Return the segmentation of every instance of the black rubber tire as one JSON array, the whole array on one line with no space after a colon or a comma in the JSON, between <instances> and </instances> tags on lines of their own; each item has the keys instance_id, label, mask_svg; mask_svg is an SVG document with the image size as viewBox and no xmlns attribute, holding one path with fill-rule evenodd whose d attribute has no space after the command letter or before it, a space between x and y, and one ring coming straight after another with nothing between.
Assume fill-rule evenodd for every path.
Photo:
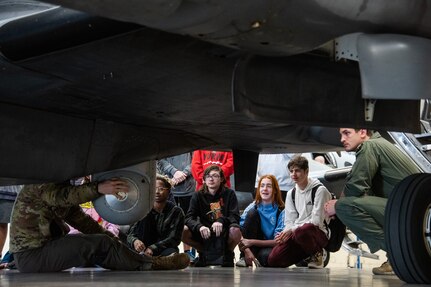
<instances>
[{"instance_id":1,"label":"black rubber tire","mask_svg":"<svg viewBox=\"0 0 431 287\"><path fill-rule=\"evenodd\" d=\"M388 258L396 275L402 280L408 283L431 284L431 255L427 247L425 237L425 217L431 206L431 174L415 174L406 178L395 187L388 201L385 212L385 238Z\"/></svg>"}]
</instances>

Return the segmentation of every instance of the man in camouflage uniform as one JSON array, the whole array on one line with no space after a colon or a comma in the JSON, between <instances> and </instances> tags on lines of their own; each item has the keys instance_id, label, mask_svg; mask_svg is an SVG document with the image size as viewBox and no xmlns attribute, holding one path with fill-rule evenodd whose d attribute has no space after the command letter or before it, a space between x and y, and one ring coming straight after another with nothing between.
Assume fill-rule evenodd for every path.
<instances>
[{"instance_id":1,"label":"man in camouflage uniform","mask_svg":"<svg viewBox=\"0 0 431 287\"><path fill-rule=\"evenodd\" d=\"M118 270L182 269L188 266L189 260L187 254L177 254L173 256L154 258L136 253L120 242L108 231L104 230L97 222L83 212L79 204L96 199L100 196L110 194L116 196L122 192L128 192L128 184L121 179L113 179L102 182L94 182L78 186L72 186L68 184L46 184L25 186L17 198L11 218L10 239L10 250L14 254L17 268L21 272L50 272L59 271L73 267L98 265L104 268ZM84 234L67 235L68 230L67 223Z\"/></svg>"}]
</instances>

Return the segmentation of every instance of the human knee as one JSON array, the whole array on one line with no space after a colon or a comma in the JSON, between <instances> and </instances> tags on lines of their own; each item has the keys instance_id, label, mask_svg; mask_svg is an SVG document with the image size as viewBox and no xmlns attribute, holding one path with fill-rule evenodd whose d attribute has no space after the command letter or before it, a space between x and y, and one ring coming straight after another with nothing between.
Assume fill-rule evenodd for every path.
<instances>
[{"instance_id":1,"label":"human knee","mask_svg":"<svg viewBox=\"0 0 431 287\"><path fill-rule=\"evenodd\" d=\"M338 199L335 205L335 207L336 215L341 218L348 216L352 214L352 208L355 206L354 201L355 198L344 197L339 199Z\"/></svg>"},{"instance_id":2,"label":"human knee","mask_svg":"<svg viewBox=\"0 0 431 287\"><path fill-rule=\"evenodd\" d=\"M251 208L248 212L246 217L246 221L248 219L252 219L256 217L256 216L260 216L258 210L254 208Z\"/></svg>"},{"instance_id":3,"label":"human knee","mask_svg":"<svg viewBox=\"0 0 431 287\"><path fill-rule=\"evenodd\" d=\"M191 237L191 232L189 228L185 225L184 226L182 234L182 241L184 241L184 239L187 239Z\"/></svg>"},{"instance_id":4,"label":"human knee","mask_svg":"<svg viewBox=\"0 0 431 287\"><path fill-rule=\"evenodd\" d=\"M235 227L230 227L229 230L229 237L233 239L234 240L239 241L241 239L242 235L242 234L239 227L233 226Z\"/></svg>"},{"instance_id":5,"label":"human knee","mask_svg":"<svg viewBox=\"0 0 431 287\"><path fill-rule=\"evenodd\" d=\"M307 240L313 235L315 231L318 227L313 224L309 223L307 223L299 227L293 231L293 238L298 242L306 241Z\"/></svg>"}]
</instances>

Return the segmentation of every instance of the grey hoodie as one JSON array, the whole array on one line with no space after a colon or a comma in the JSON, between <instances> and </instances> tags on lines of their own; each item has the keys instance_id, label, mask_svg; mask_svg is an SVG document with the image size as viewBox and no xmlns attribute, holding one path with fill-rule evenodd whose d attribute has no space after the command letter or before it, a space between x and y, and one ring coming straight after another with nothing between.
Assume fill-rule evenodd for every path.
<instances>
[{"instance_id":1,"label":"grey hoodie","mask_svg":"<svg viewBox=\"0 0 431 287\"><path fill-rule=\"evenodd\" d=\"M308 184L304 190L301 190L296 184L295 201L295 206L292 199L292 189L288 191L285 203L285 226L284 230L295 229L306 223L311 223L319 227L327 235L327 230L324 224L325 217L324 210L324 204L331 199L331 195L324 185L317 189L314 201L314 205L312 205L312 187L322 183L317 179L308 178Z\"/></svg>"}]
</instances>

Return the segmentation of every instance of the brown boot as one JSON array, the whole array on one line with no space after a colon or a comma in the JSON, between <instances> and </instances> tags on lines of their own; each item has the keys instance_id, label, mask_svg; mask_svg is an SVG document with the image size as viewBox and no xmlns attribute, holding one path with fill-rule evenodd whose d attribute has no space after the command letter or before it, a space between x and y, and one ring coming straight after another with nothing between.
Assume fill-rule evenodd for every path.
<instances>
[{"instance_id":1,"label":"brown boot","mask_svg":"<svg viewBox=\"0 0 431 287\"><path fill-rule=\"evenodd\" d=\"M181 254L175 254L168 256L153 257L152 269L155 270L174 270L183 269L189 266L190 261L188 255L184 253L179 253Z\"/></svg>"},{"instance_id":2,"label":"brown boot","mask_svg":"<svg viewBox=\"0 0 431 287\"><path fill-rule=\"evenodd\" d=\"M380 267L376 267L372 269L372 273L375 275L393 275L396 273L394 273L390 263L388 262L390 261L385 261Z\"/></svg>"}]
</instances>

